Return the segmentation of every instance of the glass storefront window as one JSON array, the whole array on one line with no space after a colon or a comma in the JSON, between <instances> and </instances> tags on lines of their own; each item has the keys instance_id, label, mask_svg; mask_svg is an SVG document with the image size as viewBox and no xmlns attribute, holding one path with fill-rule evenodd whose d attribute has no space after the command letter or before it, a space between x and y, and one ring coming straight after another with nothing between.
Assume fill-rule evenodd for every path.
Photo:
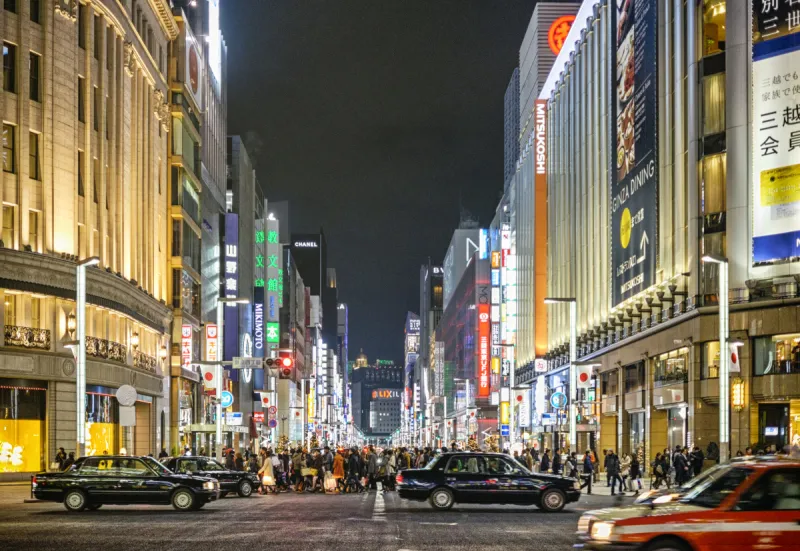
<instances>
[{"instance_id":1,"label":"glass storefront window","mask_svg":"<svg viewBox=\"0 0 800 551\"><path fill-rule=\"evenodd\" d=\"M630 438L629 442L631 454L637 453L639 450L644 448L645 436L645 412L629 413L629 428Z\"/></svg>"},{"instance_id":2,"label":"glass storefront window","mask_svg":"<svg viewBox=\"0 0 800 551\"><path fill-rule=\"evenodd\" d=\"M725 51L726 35L725 22L726 8L726 0L703 0L703 38L702 51L704 56L708 56Z\"/></svg>"},{"instance_id":3,"label":"glass storefront window","mask_svg":"<svg viewBox=\"0 0 800 551\"><path fill-rule=\"evenodd\" d=\"M710 342L703 343L703 350L701 358L701 379L719 378L720 357L719 350L719 341L712 341Z\"/></svg>"},{"instance_id":4,"label":"glass storefront window","mask_svg":"<svg viewBox=\"0 0 800 551\"><path fill-rule=\"evenodd\" d=\"M602 373L601 378L601 397L616 396L618 392L618 374L616 370Z\"/></svg>"},{"instance_id":5,"label":"glass storefront window","mask_svg":"<svg viewBox=\"0 0 800 551\"><path fill-rule=\"evenodd\" d=\"M37 472L45 468L44 446L45 442L46 391L41 382L18 380L0 379L0 473L17 472Z\"/></svg>"},{"instance_id":6,"label":"glass storefront window","mask_svg":"<svg viewBox=\"0 0 800 551\"><path fill-rule=\"evenodd\" d=\"M726 257L726 234L722 232L704 235L702 238L701 256L708 254L715 254ZM703 292L706 297L716 294L718 286L718 264L712 263L702 263L702 284Z\"/></svg>"},{"instance_id":7,"label":"glass storefront window","mask_svg":"<svg viewBox=\"0 0 800 551\"><path fill-rule=\"evenodd\" d=\"M118 419L118 404L115 397L107 394L86 392L86 414L85 447L87 456L97 455L114 454L118 453L118 434L119 430Z\"/></svg>"},{"instance_id":8,"label":"glass storefront window","mask_svg":"<svg viewBox=\"0 0 800 551\"><path fill-rule=\"evenodd\" d=\"M654 369L654 387L658 387L676 383L684 383L688 381L689 349L684 347L659 356L655 358Z\"/></svg>"},{"instance_id":9,"label":"glass storefront window","mask_svg":"<svg viewBox=\"0 0 800 551\"><path fill-rule=\"evenodd\" d=\"M754 339L754 375L758 376L763 375L800 373L800 334L793 334L789 335L779 335Z\"/></svg>"},{"instance_id":10,"label":"glass storefront window","mask_svg":"<svg viewBox=\"0 0 800 551\"><path fill-rule=\"evenodd\" d=\"M724 72L708 76L702 79L703 106L703 136L707 136L720 133L725 131L726 118L725 114L726 104L726 88L725 79L726 75Z\"/></svg>"}]
</instances>

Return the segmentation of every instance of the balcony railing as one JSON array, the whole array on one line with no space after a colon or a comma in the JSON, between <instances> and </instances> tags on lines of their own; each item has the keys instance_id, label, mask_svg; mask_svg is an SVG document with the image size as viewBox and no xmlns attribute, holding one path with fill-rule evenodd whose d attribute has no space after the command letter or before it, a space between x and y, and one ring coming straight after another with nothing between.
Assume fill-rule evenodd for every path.
<instances>
[{"instance_id":1,"label":"balcony railing","mask_svg":"<svg viewBox=\"0 0 800 551\"><path fill-rule=\"evenodd\" d=\"M654 388L680 383L688 383L688 372L683 370L680 371L661 373L656 373L654 376Z\"/></svg>"},{"instance_id":2,"label":"balcony railing","mask_svg":"<svg viewBox=\"0 0 800 551\"><path fill-rule=\"evenodd\" d=\"M156 372L156 367L157 361L155 357L146 354L137 350L133 353L134 361L134 367L144 370L152 372Z\"/></svg>"},{"instance_id":3,"label":"balcony railing","mask_svg":"<svg viewBox=\"0 0 800 551\"><path fill-rule=\"evenodd\" d=\"M86 353L91 356L106 359L124 364L127 360L127 347L119 343L94 337L86 337Z\"/></svg>"},{"instance_id":4,"label":"balcony railing","mask_svg":"<svg viewBox=\"0 0 800 551\"><path fill-rule=\"evenodd\" d=\"M4 342L5 346L11 346L49 350L51 343L51 335L50 330L18 326L4 325Z\"/></svg>"}]
</instances>

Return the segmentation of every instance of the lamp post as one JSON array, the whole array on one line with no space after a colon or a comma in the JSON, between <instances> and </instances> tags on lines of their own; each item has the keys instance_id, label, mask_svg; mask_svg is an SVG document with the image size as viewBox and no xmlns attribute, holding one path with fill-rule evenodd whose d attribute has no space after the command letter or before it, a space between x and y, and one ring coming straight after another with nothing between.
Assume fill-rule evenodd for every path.
<instances>
[{"instance_id":1,"label":"lamp post","mask_svg":"<svg viewBox=\"0 0 800 551\"><path fill-rule=\"evenodd\" d=\"M64 341L64 346L71 348L76 362L76 457L82 457L85 452L85 425L86 421L85 406L86 372L86 269L91 266L98 265L100 261L99 257L91 257L78 262L76 270L76 315L69 314L67 326L70 335L77 333L74 340Z\"/></svg>"},{"instance_id":2,"label":"lamp post","mask_svg":"<svg viewBox=\"0 0 800 551\"><path fill-rule=\"evenodd\" d=\"M222 461L222 410L221 401L223 389L223 361L214 362L215 366L216 390L216 451L215 455L218 461ZM236 297L219 297L217 301L217 315L218 339L222 344L224 352L224 324L223 305L228 304L232 305L239 304L249 304L249 299Z\"/></svg>"},{"instance_id":3,"label":"lamp post","mask_svg":"<svg viewBox=\"0 0 800 551\"><path fill-rule=\"evenodd\" d=\"M728 340L729 324L728 259L717 254L707 254L702 257L702 262L716 264L718 265L718 271L719 337L720 360L719 373L719 393L720 397L719 414L720 463L728 461L730 457L730 426L729 422L730 406L730 365L728 361Z\"/></svg>"},{"instance_id":4,"label":"lamp post","mask_svg":"<svg viewBox=\"0 0 800 551\"><path fill-rule=\"evenodd\" d=\"M544 298L544 304L558 304L569 303L570 327L569 354L570 361L569 372L570 393L569 400L569 433L570 447L577 450L576 417L576 399L577 393L576 382L576 369L577 353L576 349L577 339L577 303L575 298Z\"/></svg>"}]
</instances>

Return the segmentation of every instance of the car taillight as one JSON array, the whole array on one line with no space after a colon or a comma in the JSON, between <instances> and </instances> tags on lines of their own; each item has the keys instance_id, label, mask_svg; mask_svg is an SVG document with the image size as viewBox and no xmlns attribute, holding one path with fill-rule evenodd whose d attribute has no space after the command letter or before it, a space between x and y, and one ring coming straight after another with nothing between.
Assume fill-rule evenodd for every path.
<instances>
[{"instance_id":1,"label":"car taillight","mask_svg":"<svg viewBox=\"0 0 800 551\"><path fill-rule=\"evenodd\" d=\"M35 487L37 484L37 477L34 475L32 478L32 485Z\"/></svg>"},{"instance_id":2,"label":"car taillight","mask_svg":"<svg viewBox=\"0 0 800 551\"><path fill-rule=\"evenodd\" d=\"M403 483L404 481L404 479L401 473L398 473L396 476L396 483Z\"/></svg>"}]
</instances>

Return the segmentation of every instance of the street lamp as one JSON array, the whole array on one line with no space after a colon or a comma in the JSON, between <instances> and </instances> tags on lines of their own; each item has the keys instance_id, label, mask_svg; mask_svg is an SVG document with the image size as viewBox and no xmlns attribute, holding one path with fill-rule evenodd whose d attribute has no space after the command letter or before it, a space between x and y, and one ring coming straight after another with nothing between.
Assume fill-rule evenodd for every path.
<instances>
[{"instance_id":1,"label":"street lamp","mask_svg":"<svg viewBox=\"0 0 800 551\"><path fill-rule=\"evenodd\" d=\"M720 363L719 370L719 390L720 398L719 413L720 463L728 461L730 457L729 417L730 409L730 365L727 358L728 352L729 313L728 282L728 259L717 254L707 254L702 257L702 263L718 264L718 271L719 337Z\"/></svg>"},{"instance_id":2,"label":"street lamp","mask_svg":"<svg viewBox=\"0 0 800 551\"><path fill-rule=\"evenodd\" d=\"M218 461L222 461L222 410L221 401L223 389L223 365L220 360L215 363L215 376L217 385L216 392L216 457ZM223 345L224 351L224 336L223 338L224 324L223 305L228 304L232 305L239 304L249 304L249 299L236 297L219 297L217 301L217 313L218 339Z\"/></svg>"},{"instance_id":3,"label":"street lamp","mask_svg":"<svg viewBox=\"0 0 800 551\"><path fill-rule=\"evenodd\" d=\"M575 298L544 298L544 304L557 304L568 303L570 315L570 329L569 352L570 363L569 370L570 393L569 400L569 433L570 447L577 450L576 417L576 398L577 394L576 381L576 369L577 353L576 349L577 337L577 303Z\"/></svg>"},{"instance_id":4,"label":"street lamp","mask_svg":"<svg viewBox=\"0 0 800 551\"><path fill-rule=\"evenodd\" d=\"M83 457L85 450L85 424L86 420L85 407L86 365L86 268L100 264L100 257L91 257L78 262L76 270L76 316L68 318L68 330L71 334L77 331L76 340L65 341L63 345L72 349L76 362L76 456Z\"/></svg>"}]
</instances>

